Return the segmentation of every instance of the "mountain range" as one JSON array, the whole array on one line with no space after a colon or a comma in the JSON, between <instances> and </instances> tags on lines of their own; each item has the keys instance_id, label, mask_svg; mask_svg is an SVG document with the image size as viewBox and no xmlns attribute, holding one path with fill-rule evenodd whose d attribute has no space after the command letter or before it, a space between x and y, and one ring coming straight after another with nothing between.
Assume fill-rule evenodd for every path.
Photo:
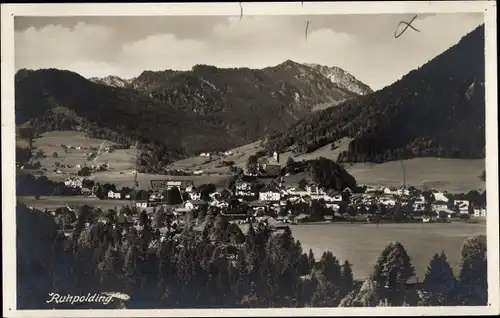
<instances>
[{"instance_id":1,"label":"mountain range","mask_svg":"<svg viewBox=\"0 0 500 318\"><path fill-rule=\"evenodd\" d=\"M391 85L373 93L353 99L348 100L337 106L316 112L304 118L293 126L271 136L265 143L269 151L277 149L298 153L311 152L332 143L332 150L337 140L346 137L351 139L348 150L339 154L338 162L381 162L427 156L480 159L485 157L485 90L484 24L465 36L455 45L417 69L413 70Z\"/></svg>"},{"instance_id":2,"label":"mountain range","mask_svg":"<svg viewBox=\"0 0 500 318\"><path fill-rule=\"evenodd\" d=\"M176 158L192 155L199 152L224 150L255 141L292 125L312 112L318 104L332 106L346 100L360 96L359 92L366 92L368 87L346 72L337 68L331 70L337 77L329 77L313 67L288 60L278 65L261 69L237 68L224 69L206 65L194 65L190 71L165 70L161 71L145 71L137 77L129 80L113 76L87 79L74 72L54 69L29 70L23 69L16 72L16 124L30 123L38 133L53 130L70 130L78 128L86 132L90 137L107 139L123 143L133 143L138 140L143 144L155 144L147 148L149 153L154 153L144 161L153 161L155 167Z\"/></svg>"},{"instance_id":3,"label":"mountain range","mask_svg":"<svg viewBox=\"0 0 500 318\"><path fill-rule=\"evenodd\" d=\"M145 71L135 78L125 80L115 76L87 79L74 72L54 69L20 70L15 75L16 95L16 124L20 125L28 122L38 132L81 129L91 137L111 140L122 143L135 143L141 150L140 165L150 172L159 171L173 160L203 152L224 150L263 139L268 150L293 151L297 153L310 152L345 137L352 139L348 150L339 155L338 161L361 162L378 162L424 156L468 158L485 158L484 42L484 25L460 39L461 41L421 67L412 71L384 89L374 92L367 86L342 69L314 64L303 64L288 60L278 65L261 69L237 68L219 68L207 65L196 65L187 71L166 70L162 71Z\"/></svg>"}]
</instances>

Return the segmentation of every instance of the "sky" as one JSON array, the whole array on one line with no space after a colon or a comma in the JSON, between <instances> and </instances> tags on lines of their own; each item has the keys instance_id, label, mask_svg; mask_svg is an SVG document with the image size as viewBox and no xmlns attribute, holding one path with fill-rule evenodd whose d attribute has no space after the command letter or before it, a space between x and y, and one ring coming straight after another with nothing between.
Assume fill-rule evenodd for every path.
<instances>
[{"instance_id":1,"label":"sky","mask_svg":"<svg viewBox=\"0 0 500 318\"><path fill-rule=\"evenodd\" d=\"M239 67L260 68L279 64L289 59L301 63L314 63L342 68L375 90L380 89L396 81L413 69L417 68L455 44L464 36L484 22L483 14L479 13L421 14L411 23L419 32L409 28L397 39L394 35L400 21L410 21L415 14L379 15L338 15L242 16L187 16L41 17L15 17L15 69L59 68L74 71L85 77L101 77L113 75L125 78L137 77L145 70L188 70L197 64L214 65L220 67ZM306 22L309 21L306 40ZM400 25L398 31L405 27Z\"/></svg>"}]
</instances>

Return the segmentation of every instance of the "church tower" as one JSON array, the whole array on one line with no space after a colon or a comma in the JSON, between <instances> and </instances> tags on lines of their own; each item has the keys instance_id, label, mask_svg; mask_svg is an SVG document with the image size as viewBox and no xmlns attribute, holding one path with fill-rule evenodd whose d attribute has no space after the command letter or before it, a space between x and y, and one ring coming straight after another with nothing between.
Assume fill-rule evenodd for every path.
<instances>
[{"instance_id":1,"label":"church tower","mask_svg":"<svg viewBox=\"0 0 500 318\"><path fill-rule=\"evenodd\" d=\"M274 151L273 154L273 158L278 164L279 162L279 153L276 151Z\"/></svg>"}]
</instances>

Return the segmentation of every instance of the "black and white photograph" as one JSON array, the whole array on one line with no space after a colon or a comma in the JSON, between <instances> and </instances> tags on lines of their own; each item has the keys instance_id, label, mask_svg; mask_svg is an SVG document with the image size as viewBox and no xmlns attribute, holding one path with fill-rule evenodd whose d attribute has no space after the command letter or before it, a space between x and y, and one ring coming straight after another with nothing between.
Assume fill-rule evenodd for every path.
<instances>
[{"instance_id":1,"label":"black and white photograph","mask_svg":"<svg viewBox=\"0 0 500 318\"><path fill-rule=\"evenodd\" d=\"M499 314L498 185L496 3L492 1L352 2L301 2L280 3L98 4L2 4L2 198L4 317L183 316L367 315L384 314L415 315Z\"/></svg>"}]
</instances>

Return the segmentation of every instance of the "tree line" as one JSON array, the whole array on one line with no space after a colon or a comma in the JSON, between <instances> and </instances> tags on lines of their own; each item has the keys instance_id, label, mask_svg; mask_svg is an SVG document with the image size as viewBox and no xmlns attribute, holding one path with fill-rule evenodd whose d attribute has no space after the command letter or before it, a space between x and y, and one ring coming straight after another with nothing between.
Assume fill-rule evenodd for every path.
<instances>
[{"instance_id":1,"label":"tree line","mask_svg":"<svg viewBox=\"0 0 500 318\"><path fill-rule=\"evenodd\" d=\"M487 260L485 235L465 240L461 253L462 257L459 273L455 276L443 252L434 256L430 262L423 284L413 285L408 282L415 272L405 248L398 242L390 243L381 253L369 278L360 285L353 276L352 265L346 260L340 260L330 252L323 253L318 261L312 251L303 251L300 242L293 237L290 227L277 233L264 223L249 226L245 232L222 216L208 213L200 229L188 224L182 231L167 232L162 240L158 230L151 219L143 212L139 217L140 227L119 223L115 217L109 217L107 223L97 222L100 212L88 206L80 207L77 213L67 210L63 213L76 213L67 220L74 220L72 235L66 238L60 234L60 227L50 215L17 205L18 282L19 307L48 308L45 299L48 291L55 286L64 294L85 294L89 291L119 291L132 296L127 308L207 308L306 307L335 307L423 305L487 305ZM28 304L27 296L39 293L41 302ZM33 279L39 284L36 290L28 289ZM31 251L48 251L42 255ZM46 284L40 285L40 276Z\"/></svg>"}]
</instances>

